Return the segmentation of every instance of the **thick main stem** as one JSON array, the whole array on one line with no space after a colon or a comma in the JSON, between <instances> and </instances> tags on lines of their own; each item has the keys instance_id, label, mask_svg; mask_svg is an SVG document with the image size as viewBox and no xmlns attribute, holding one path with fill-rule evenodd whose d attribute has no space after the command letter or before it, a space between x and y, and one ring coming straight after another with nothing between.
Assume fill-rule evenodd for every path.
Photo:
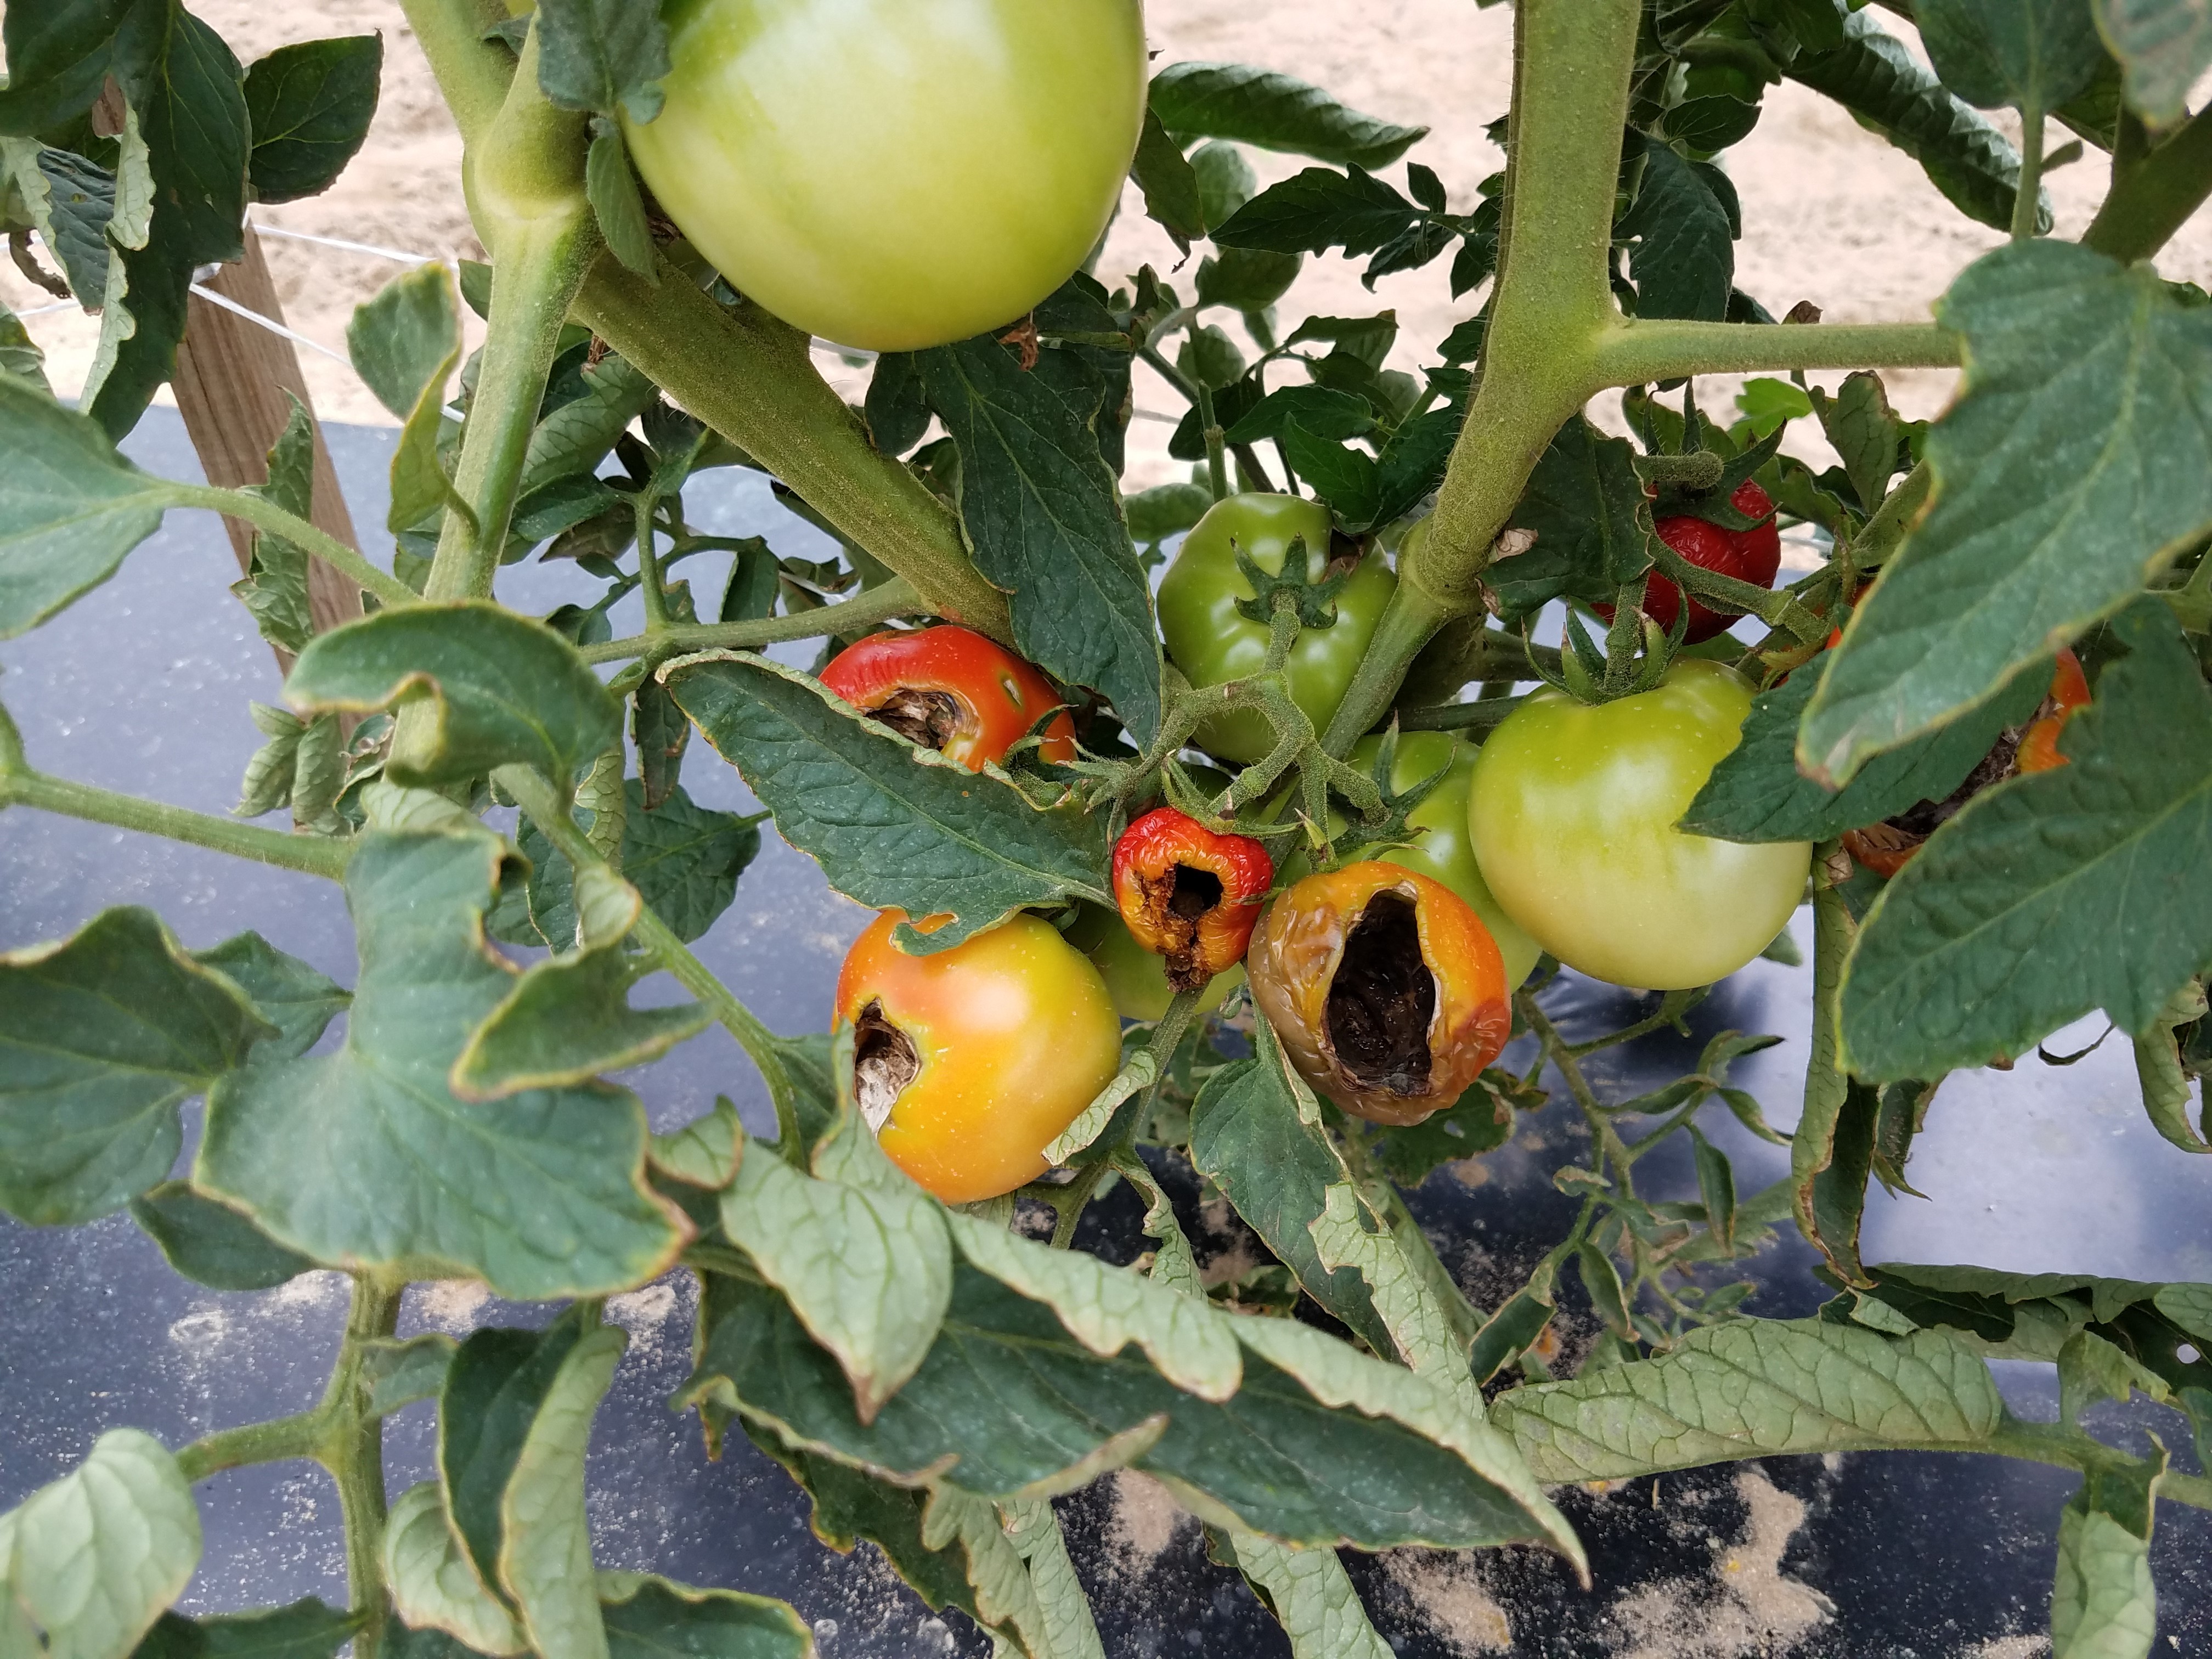
<instances>
[{"instance_id":1,"label":"thick main stem","mask_svg":"<svg viewBox=\"0 0 2212 1659\"><path fill-rule=\"evenodd\" d=\"M2191 118L2169 139L2124 170L2118 153L2114 159L2115 184L2081 240L2084 245L2127 264L2150 257L2159 251L2212 193L2212 107ZM2124 137L2131 125L2124 119Z\"/></svg>"},{"instance_id":2,"label":"thick main stem","mask_svg":"<svg viewBox=\"0 0 2212 1659\"><path fill-rule=\"evenodd\" d=\"M338 1487L352 1606L364 1613L366 1621L353 1638L355 1659L377 1659L390 1610L381 1559L387 1510L382 1453L382 1418L369 1410L368 1391L362 1372L368 1343L394 1335L404 1285L366 1275L355 1279L346 1332L324 1405L335 1419L331 1439L322 1455Z\"/></svg>"}]
</instances>

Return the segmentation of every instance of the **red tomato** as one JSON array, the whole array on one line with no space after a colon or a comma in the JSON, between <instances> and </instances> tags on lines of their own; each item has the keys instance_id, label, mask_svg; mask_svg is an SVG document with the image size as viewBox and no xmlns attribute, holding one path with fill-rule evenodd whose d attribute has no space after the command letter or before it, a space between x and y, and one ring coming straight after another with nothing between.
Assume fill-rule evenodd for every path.
<instances>
[{"instance_id":1,"label":"red tomato","mask_svg":"<svg viewBox=\"0 0 2212 1659\"><path fill-rule=\"evenodd\" d=\"M1039 671L980 634L948 623L924 629L875 635L844 650L821 672L821 683L847 702L915 741L975 770L1002 758L1042 716L1061 701ZM1061 763L1076 758L1073 723L1064 711L1048 726L1039 751L1047 761Z\"/></svg>"},{"instance_id":2,"label":"red tomato","mask_svg":"<svg viewBox=\"0 0 2212 1659\"><path fill-rule=\"evenodd\" d=\"M2090 690L2079 659L2070 649L2062 649L2057 654L2054 674L2044 707L2027 730L2018 750L2017 765L2021 773L2041 773L2068 763L2057 749L2058 738L2074 713L2091 701Z\"/></svg>"},{"instance_id":3,"label":"red tomato","mask_svg":"<svg viewBox=\"0 0 2212 1659\"><path fill-rule=\"evenodd\" d=\"M1772 501L1755 482L1747 479L1731 495L1731 504L1738 513L1765 520L1751 530L1735 532L1691 516L1670 516L1656 520L1655 527L1661 540L1693 566L1763 587L1771 586L1779 569L1780 550ZM1642 609L1662 629L1672 629L1685 595L1675 583L1655 571L1647 579ZM1699 599L1690 598L1686 643L1698 644L1724 633L1741 613L1716 611ZM1609 623L1614 612L1612 605L1594 605L1592 610Z\"/></svg>"}]
</instances>

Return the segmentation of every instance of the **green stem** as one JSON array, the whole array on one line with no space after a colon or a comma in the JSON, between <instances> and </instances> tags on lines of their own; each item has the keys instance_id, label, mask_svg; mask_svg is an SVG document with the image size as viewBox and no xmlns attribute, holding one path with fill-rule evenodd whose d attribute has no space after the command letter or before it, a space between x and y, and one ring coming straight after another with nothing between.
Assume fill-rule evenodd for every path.
<instances>
[{"instance_id":1,"label":"green stem","mask_svg":"<svg viewBox=\"0 0 2212 1659\"><path fill-rule=\"evenodd\" d=\"M1814 950L1811 1043L1800 1121L1792 1136L1792 1174L1797 1222L1807 1240L1817 1243L1820 1237L1812 1210L1813 1180L1832 1161L1835 1127L1848 1095L1850 1079L1844 1062L1839 1003L1842 975L1856 930L1831 872L1831 861L1838 856L1840 844L1830 841L1815 848L1814 865Z\"/></svg>"},{"instance_id":2,"label":"green stem","mask_svg":"<svg viewBox=\"0 0 2212 1659\"><path fill-rule=\"evenodd\" d=\"M1370 728L1386 716L1411 664L1434 635L1451 619L1454 608L1401 571L1401 578L1352 684L1324 734L1323 745L1328 755L1341 758Z\"/></svg>"},{"instance_id":3,"label":"green stem","mask_svg":"<svg viewBox=\"0 0 2212 1659\"><path fill-rule=\"evenodd\" d=\"M2125 1456L2079 1430L2059 1425L2040 1425L2008 1417L1976 1450L2085 1472L2100 1462L2109 1462ZM2212 1480L2170 1470L2160 1479L2157 1496L2201 1509L2212 1510Z\"/></svg>"},{"instance_id":4,"label":"green stem","mask_svg":"<svg viewBox=\"0 0 2212 1659\"><path fill-rule=\"evenodd\" d=\"M0 763L0 809L15 805L161 836L270 866L340 880L353 849L349 842L334 838L286 833L52 777L25 769ZM0 744L0 762L6 762L4 744Z\"/></svg>"},{"instance_id":5,"label":"green stem","mask_svg":"<svg viewBox=\"0 0 2212 1659\"><path fill-rule=\"evenodd\" d=\"M2021 109L2022 131L2019 178L2009 234L2014 240L2030 240L2037 234L2039 219L2040 185L2045 134L2045 114L2039 100L2032 97Z\"/></svg>"},{"instance_id":6,"label":"green stem","mask_svg":"<svg viewBox=\"0 0 2212 1659\"><path fill-rule=\"evenodd\" d=\"M1197 408L1204 436L1207 461L1210 488L1214 500L1219 502L1231 494L1227 466L1224 430L1217 420L1212 390L1200 382L1195 387Z\"/></svg>"},{"instance_id":7,"label":"green stem","mask_svg":"<svg viewBox=\"0 0 2212 1659\"><path fill-rule=\"evenodd\" d=\"M1607 386L1638 385L1698 374L1850 368L1952 367L1960 362L1959 337L1933 322L1797 325L1620 319L1595 343L1592 393Z\"/></svg>"},{"instance_id":8,"label":"green stem","mask_svg":"<svg viewBox=\"0 0 2212 1659\"><path fill-rule=\"evenodd\" d=\"M6 782L12 776L30 772L20 731L4 706L0 706L0 788L4 788Z\"/></svg>"},{"instance_id":9,"label":"green stem","mask_svg":"<svg viewBox=\"0 0 2212 1659\"><path fill-rule=\"evenodd\" d=\"M1861 571L1874 569L1886 562L1904 540L1928 500L1932 484L1932 474L1926 460L1922 460L1896 486L1854 540L1851 551L1855 567Z\"/></svg>"},{"instance_id":10,"label":"green stem","mask_svg":"<svg viewBox=\"0 0 2212 1659\"><path fill-rule=\"evenodd\" d=\"M708 1008L745 1051L763 1076L777 1114L781 1150L787 1158L797 1160L802 1144L795 1098L773 1034L709 971L649 907L641 908L634 934L655 962ZM495 772L496 781L564 854L580 878L587 866L607 867L607 861L577 825L554 788L534 769L511 765Z\"/></svg>"},{"instance_id":11,"label":"green stem","mask_svg":"<svg viewBox=\"0 0 2212 1659\"><path fill-rule=\"evenodd\" d=\"M191 1442L176 1453L179 1468L187 1482L196 1484L227 1469L292 1459L319 1457L331 1428L324 1411L318 1410L214 1432Z\"/></svg>"},{"instance_id":12,"label":"green stem","mask_svg":"<svg viewBox=\"0 0 2212 1659\"><path fill-rule=\"evenodd\" d=\"M1401 731L1487 731L1499 725L1525 701L1515 696L1481 701L1400 711L1396 716Z\"/></svg>"},{"instance_id":13,"label":"green stem","mask_svg":"<svg viewBox=\"0 0 2212 1659\"><path fill-rule=\"evenodd\" d=\"M2114 156L2115 183L2082 238L2082 244L2127 264L2155 255L2212 193L2212 107L2195 115L2164 143L2124 171L2119 153Z\"/></svg>"},{"instance_id":14,"label":"green stem","mask_svg":"<svg viewBox=\"0 0 2212 1659\"><path fill-rule=\"evenodd\" d=\"M665 633L670 624L660 568L654 547L655 528L653 520L659 498L651 489L639 491L635 507L635 534L639 559L641 593L646 615L648 636Z\"/></svg>"},{"instance_id":15,"label":"green stem","mask_svg":"<svg viewBox=\"0 0 2212 1659\"><path fill-rule=\"evenodd\" d=\"M532 431L562 328L600 244L584 185L586 116L553 106L538 85L538 35L533 27L499 111L470 147L465 160L472 218L494 260L490 321L453 485L475 514L475 525L459 514L448 514L425 590L427 599L443 600L489 597L506 540Z\"/></svg>"},{"instance_id":16,"label":"green stem","mask_svg":"<svg viewBox=\"0 0 2212 1659\"><path fill-rule=\"evenodd\" d=\"M389 607L417 604L419 597L399 579L379 568L358 551L264 497L249 492L164 481L164 490L178 506L209 509L246 522L294 544L325 562Z\"/></svg>"},{"instance_id":17,"label":"green stem","mask_svg":"<svg viewBox=\"0 0 2212 1659\"><path fill-rule=\"evenodd\" d=\"M356 1659L376 1659L390 1613L381 1561L386 1510L381 1417L368 1410L368 1388L362 1374L368 1342L388 1339L395 1334L404 1284L366 1275L355 1278L345 1335L322 1408L336 1420L323 1457L337 1486L344 1528L348 1577L353 1607L365 1612L367 1621L353 1638Z\"/></svg>"},{"instance_id":18,"label":"green stem","mask_svg":"<svg viewBox=\"0 0 2212 1659\"><path fill-rule=\"evenodd\" d=\"M671 623L658 630L580 648L580 654L587 663L599 663L720 648L745 650L778 642L843 634L921 610L923 602L910 583L901 578L895 578L840 604L797 614L727 623Z\"/></svg>"}]
</instances>

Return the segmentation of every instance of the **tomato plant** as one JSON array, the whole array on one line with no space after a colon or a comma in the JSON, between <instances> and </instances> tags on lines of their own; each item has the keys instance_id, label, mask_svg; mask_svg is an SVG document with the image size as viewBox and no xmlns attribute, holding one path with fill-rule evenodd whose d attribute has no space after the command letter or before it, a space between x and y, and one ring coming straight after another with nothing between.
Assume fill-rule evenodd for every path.
<instances>
[{"instance_id":1,"label":"tomato plant","mask_svg":"<svg viewBox=\"0 0 2212 1659\"><path fill-rule=\"evenodd\" d=\"M1968 1133L1955 1073L2081 1062L2155 1157L2207 1156L2212 764L2212 313L2172 241L2212 194L2211 27L2193 0L1516 0L1510 106L1480 112L1502 167L1449 179L1414 154L1426 132L1276 69L1148 58L1136 0L407 1L390 50L433 78L466 149L462 182L486 261L414 262L355 314L349 363L394 422L383 538L351 531L278 339L226 289L262 269L250 207L315 197L368 142L388 58L376 35L298 41L247 64L182 0L3 4L0 211L15 270L55 297L0 327L0 698L55 696L18 639L34 631L160 696L179 744L249 718L262 737L229 814L182 805L93 711L0 722L0 828L68 820L117 901L64 938L0 939L0 1201L9 1240L98 1224L209 1292L342 1286L317 1403L255 1423L197 1368L189 1406L84 1386L101 1433L0 1501L0 1650L99 1659L276 1648L288 1659L630 1659L651 1650L797 1659L842 1638L773 1597L635 1572L647 1544L605 1526L607 1467L676 1467L607 1441L601 1407L647 1304L693 1327L681 1394L709 1448L797 1481L823 1541L871 1540L957 1647L1058 1659L1131 1650L1058 1507L1105 1475L1145 1474L1206 1524L1204 1552L1304 1659L1375 1655L1411 1642L1366 1555L1534 1545L1584 1583L1680 1470L1742 1458L1940 1451L2020 1458L2080 1477L2052 1523L2051 1651L2135 1658L2197 1632L2158 1603L2154 1531L2211 1504L2212 1296L2130 1233L2130 1278L1866 1260L1925 1125ZM1784 82L1896 147L1989 248L1899 318L1836 323L1759 285L1740 241L1819 231L1748 222L1728 161ZM121 643L160 604L86 605L178 507L222 515L276 705L186 695ZM254 1486L204 1535L199 1487L228 1470L303 1464L333 1487L348 1601L212 1615ZM781 1032L739 992L801 987L829 915L858 933L836 994ZM1340 255L1449 307L1346 315L1308 278ZM171 478L118 451L166 385L209 482ZM220 908L349 921L349 984L314 938L204 937ZM1553 1646L1618 1644L1619 1584L1559 1612ZM2009 1203L2048 1154L2008 1127L1976 1172ZM2042 182L2094 149L2110 185L2084 224ZM1940 417L1900 414L1884 374L1957 371ZM1993 1360L2052 1367L2053 1412L2008 1407ZM1134 268L1109 223L1142 214L1188 261ZM420 1480L387 1492L387 1418L414 1407ZM41 319L72 305L98 319L93 350L45 356ZM1412 42L1376 99L1410 106L1440 57ZM2061 1172L2121 1215L2144 1207L2106 1161ZM768 826L849 908L755 861ZM1996 1260L1993 1202L1950 1217L1958 1254ZM729 1081L712 1110L662 1066L681 1050ZM2065 1054L2045 1040L2099 1012L2121 1042ZM738 475L769 534L724 533ZM401 1329L434 1298L460 1332Z\"/></svg>"}]
</instances>

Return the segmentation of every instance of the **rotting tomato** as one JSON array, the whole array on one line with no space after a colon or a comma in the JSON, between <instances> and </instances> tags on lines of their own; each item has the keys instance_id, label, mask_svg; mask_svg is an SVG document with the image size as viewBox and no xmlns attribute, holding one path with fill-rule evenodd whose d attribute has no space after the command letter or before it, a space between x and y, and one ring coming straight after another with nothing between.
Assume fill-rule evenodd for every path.
<instances>
[{"instance_id":1,"label":"rotting tomato","mask_svg":"<svg viewBox=\"0 0 2212 1659\"><path fill-rule=\"evenodd\" d=\"M1349 688L1396 586L1396 577L1383 557L1334 536L1327 505L1293 495L1255 493L1241 494L1215 503L1188 534L1158 590L1160 624L1168 657L1194 688L1204 689L1256 673L1264 666L1272 629L1239 612L1238 604L1255 597L1235 560L1239 548L1269 575L1279 574L1292 540L1304 544L1309 576L1317 583L1332 565L1348 567L1347 580L1336 596L1334 625L1302 630L1285 665L1291 698L1320 730L1327 726ZM1201 724L1196 740L1224 759L1249 763L1262 758L1272 746L1271 727L1257 711L1236 710Z\"/></svg>"},{"instance_id":2,"label":"rotting tomato","mask_svg":"<svg viewBox=\"0 0 2212 1659\"><path fill-rule=\"evenodd\" d=\"M1772 501L1757 483L1747 479L1731 494L1730 505L1740 514L1764 520L1751 530L1734 531L1689 515L1672 515L1656 520L1655 529L1660 539L1692 565L1759 586L1771 586L1779 569L1780 549ZM1685 592L1674 582L1656 570L1647 578L1643 599L1643 611L1662 629L1672 629L1685 599L1690 609L1685 642L1699 644L1727 631L1741 613L1717 611ZM1615 609L1608 604L1591 607L1609 623Z\"/></svg>"},{"instance_id":3,"label":"rotting tomato","mask_svg":"<svg viewBox=\"0 0 2212 1659\"><path fill-rule=\"evenodd\" d=\"M673 70L660 82L665 103L655 120L622 122L631 155L659 203L690 240L743 294L795 327L847 346L884 351L920 350L1015 322L1075 271L1097 241L1120 198L1143 122L1148 62L1139 0L672 0L665 8Z\"/></svg>"},{"instance_id":4,"label":"rotting tomato","mask_svg":"<svg viewBox=\"0 0 2212 1659\"><path fill-rule=\"evenodd\" d=\"M2079 659L2070 648L2062 648L2057 653L2052 679L2045 702L2022 737L2017 756L2018 769L2023 773L2040 773L2067 763L2065 757L2057 752L2057 740L2075 712L2091 702L2091 692Z\"/></svg>"},{"instance_id":5,"label":"rotting tomato","mask_svg":"<svg viewBox=\"0 0 2212 1659\"><path fill-rule=\"evenodd\" d=\"M2092 697L2080 660L2069 648L2058 652L2049 690L2033 720L2025 727L2002 732L1988 753L1956 789L1941 801L1923 800L1882 822L1844 831L1840 843L1854 861L1886 879L1896 877L1932 834L1982 791L2017 775L2044 772L2068 763L2056 746L2069 719Z\"/></svg>"},{"instance_id":6,"label":"rotting tomato","mask_svg":"<svg viewBox=\"0 0 2212 1659\"><path fill-rule=\"evenodd\" d=\"M935 750L974 771L999 760L1060 701L1040 671L981 635L945 623L927 629L874 635L845 649L822 671L821 682L845 701L925 748ZM1046 727L1038 751L1048 762L1064 763L1076 758L1072 719L1063 711Z\"/></svg>"},{"instance_id":7,"label":"rotting tomato","mask_svg":"<svg viewBox=\"0 0 2212 1659\"><path fill-rule=\"evenodd\" d=\"M1164 959L1168 984L1177 992L1196 992L1243 958L1274 873L1273 860L1261 842L1249 837L1213 831L1173 807L1162 806L1133 821L1115 843L1111 868L1113 887L1121 920L1135 942Z\"/></svg>"},{"instance_id":8,"label":"rotting tomato","mask_svg":"<svg viewBox=\"0 0 2212 1659\"><path fill-rule=\"evenodd\" d=\"M1444 775L1408 816L1408 825L1419 834L1409 845L1364 852L1367 856L1415 872L1442 883L1476 911L1503 957L1508 990L1519 987L1532 971L1541 950L1506 913L1490 890L1475 860L1468 831L1468 811L1477 750L1449 732L1416 732L1399 736L1389 784L1394 790L1404 791L1443 770ZM1371 736L1356 744L1347 757L1352 765L1371 775L1382 739ZM1328 828L1332 836L1340 832L1344 820L1333 813Z\"/></svg>"},{"instance_id":9,"label":"rotting tomato","mask_svg":"<svg viewBox=\"0 0 2212 1659\"><path fill-rule=\"evenodd\" d=\"M1675 827L1718 761L1737 745L1753 695L1743 678L1719 663L1680 658L1654 690L1590 707L1557 690L1537 690L1497 728L1478 751L1468 811L1474 857L1499 904L1536 942L1565 964L1597 979L1644 989L1677 989L1711 983L1751 962L1778 936L1803 896L1812 848L1804 842L1748 845L1690 835Z\"/></svg>"},{"instance_id":10,"label":"rotting tomato","mask_svg":"<svg viewBox=\"0 0 2212 1659\"><path fill-rule=\"evenodd\" d=\"M969 1202L1011 1192L1045 1171L1043 1149L1074 1120L1115 1076L1120 1064L1120 1024L1098 970L1044 921L1025 914L936 955L910 956L897 950L891 937L903 914L887 910L864 931L846 957L836 988L836 1024L855 1031L853 1085L860 1110L890 1160L945 1203Z\"/></svg>"},{"instance_id":11,"label":"rotting tomato","mask_svg":"<svg viewBox=\"0 0 2212 1659\"><path fill-rule=\"evenodd\" d=\"M1065 937L1099 969L1118 1015L1128 1020L1156 1021L1164 1015L1175 994L1168 982L1165 962L1137 941L1116 912L1085 902L1066 930ZM1246 978L1241 963L1216 975L1198 997L1197 1012L1201 1015L1215 1012Z\"/></svg>"},{"instance_id":12,"label":"rotting tomato","mask_svg":"<svg viewBox=\"0 0 2212 1659\"><path fill-rule=\"evenodd\" d=\"M1498 949L1474 911L1443 884L1395 865L1369 860L1302 878L1267 907L1246 957L1253 997L1303 1078L1347 1112L1371 1121L1404 1127L1453 1105L1501 1051L1510 1033L1510 992Z\"/></svg>"}]
</instances>

